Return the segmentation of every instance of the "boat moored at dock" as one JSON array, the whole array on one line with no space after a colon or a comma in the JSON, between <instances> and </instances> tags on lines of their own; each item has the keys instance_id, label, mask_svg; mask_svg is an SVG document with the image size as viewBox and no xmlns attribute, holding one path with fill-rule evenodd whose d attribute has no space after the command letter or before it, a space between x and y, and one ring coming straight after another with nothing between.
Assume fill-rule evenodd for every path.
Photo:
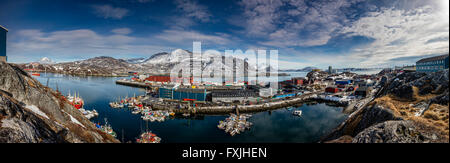
<instances>
[{"instance_id":1,"label":"boat moored at dock","mask_svg":"<svg viewBox=\"0 0 450 163\"><path fill-rule=\"evenodd\" d=\"M155 135L157 134L155 134L150 131L151 132L145 132L140 135L140 138L136 139L136 142L139 143L159 143L161 142L161 138L157 136Z\"/></svg>"},{"instance_id":2,"label":"boat moored at dock","mask_svg":"<svg viewBox=\"0 0 450 163\"><path fill-rule=\"evenodd\" d=\"M239 134L245 131L245 130L249 130L253 124L252 122L249 122L246 120L252 116L249 114L240 114L242 115L231 114L230 117L226 118L225 121L219 121L219 124L216 126L220 129L224 131L232 136Z\"/></svg>"}]
</instances>

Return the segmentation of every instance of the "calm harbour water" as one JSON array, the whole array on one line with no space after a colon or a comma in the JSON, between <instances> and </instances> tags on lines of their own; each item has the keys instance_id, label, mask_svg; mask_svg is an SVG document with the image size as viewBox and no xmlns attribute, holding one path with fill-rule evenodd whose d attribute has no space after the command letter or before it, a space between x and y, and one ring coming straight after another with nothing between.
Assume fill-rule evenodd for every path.
<instances>
[{"instance_id":1,"label":"calm harbour water","mask_svg":"<svg viewBox=\"0 0 450 163\"><path fill-rule=\"evenodd\" d=\"M106 118L118 135L118 139L126 142L130 141L134 142L143 130L148 129L162 138L162 143L214 143L218 142L229 143L241 143L250 142L254 143L263 142L280 143L284 142L305 143L316 142L322 137L344 121L347 115L343 114L341 107L330 106L324 103L305 105L292 110L282 109L256 113L248 120L254 124L251 129L233 137L216 127L219 121L225 119L228 115L217 115L199 116L187 119L183 117L168 119L164 122L148 122L140 119L140 115L133 115L129 109L114 109L109 107L109 102L115 100L119 97L138 95L143 95L146 90L114 84L118 78L112 77L78 77L58 74L42 73L40 77L35 77L45 86L48 80L48 86L54 89L58 86L58 89L65 95L76 92L83 98L86 104L84 108L90 110L95 109L100 113L99 117L90 120L96 123L99 122L104 125L104 118ZM292 115L292 111L296 109L304 111L302 117L297 117Z\"/></svg>"}]
</instances>

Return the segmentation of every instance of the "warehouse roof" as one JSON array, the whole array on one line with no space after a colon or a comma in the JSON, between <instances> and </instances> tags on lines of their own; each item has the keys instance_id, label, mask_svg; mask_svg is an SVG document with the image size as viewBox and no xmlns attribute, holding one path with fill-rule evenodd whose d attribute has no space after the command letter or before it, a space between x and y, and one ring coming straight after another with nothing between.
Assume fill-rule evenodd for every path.
<instances>
[{"instance_id":1,"label":"warehouse roof","mask_svg":"<svg viewBox=\"0 0 450 163\"><path fill-rule=\"evenodd\" d=\"M204 89L198 89L184 88L180 88L175 91L177 92L181 92L196 93L204 93L207 91Z\"/></svg>"},{"instance_id":2,"label":"warehouse roof","mask_svg":"<svg viewBox=\"0 0 450 163\"><path fill-rule=\"evenodd\" d=\"M211 92L213 98L214 97L252 97L257 96L257 93L253 91L247 90L215 90Z\"/></svg>"},{"instance_id":3,"label":"warehouse roof","mask_svg":"<svg viewBox=\"0 0 450 163\"><path fill-rule=\"evenodd\" d=\"M417 62L417 63L428 62L433 61L442 60L449 56L449 54L444 54L446 55L443 55L432 57L422 59L418 61Z\"/></svg>"}]
</instances>

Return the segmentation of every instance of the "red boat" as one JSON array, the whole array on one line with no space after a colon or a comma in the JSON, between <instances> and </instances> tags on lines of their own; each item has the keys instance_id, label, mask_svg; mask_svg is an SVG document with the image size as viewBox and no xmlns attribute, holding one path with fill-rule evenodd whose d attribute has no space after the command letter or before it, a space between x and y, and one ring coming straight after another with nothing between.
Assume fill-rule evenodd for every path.
<instances>
[{"instance_id":1,"label":"red boat","mask_svg":"<svg viewBox=\"0 0 450 163\"><path fill-rule=\"evenodd\" d=\"M70 96L70 92L69 95L68 94L67 99L71 105L72 105L77 109L83 108L84 102L82 98L77 96L76 92L73 97L71 94Z\"/></svg>"},{"instance_id":2,"label":"red boat","mask_svg":"<svg viewBox=\"0 0 450 163\"><path fill-rule=\"evenodd\" d=\"M40 76L40 73L33 73L30 75L35 76Z\"/></svg>"}]
</instances>

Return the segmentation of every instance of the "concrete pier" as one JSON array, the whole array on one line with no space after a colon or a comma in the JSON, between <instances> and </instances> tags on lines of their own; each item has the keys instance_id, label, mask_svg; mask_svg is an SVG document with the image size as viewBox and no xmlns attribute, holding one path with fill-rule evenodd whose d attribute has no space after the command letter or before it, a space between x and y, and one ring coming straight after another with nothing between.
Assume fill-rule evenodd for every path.
<instances>
[{"instance_id":1,"label":"concrete pier","mask_svg":"<svg viewBox=\"0 0 450 163\"><path fill-rule=\"evenodd\" d=\"M241 113L259 112L264 111L277 109L292 106L304 102L308 100L313 99L315 93L311 93L309 94L305 94L291 99L261 104L251 105L236 105L230 106L221 106L201 107L185 109L178 109L174 106L169 106L157 104L153 104L153 110L171 110L178 114L188 113L199 114L223 114L236 113L237 111Z\"/></svg>"},{"instance_id":2,"label":"concrete pier","mask_svg":"<svg viewBox=\"0 0 450 163\"><path fill-rule=\"evenodd\" d=\"M127 81L121 80L117 80L116 83L117 84L129 86L133 87L146 88L150 88L155 87L157 86L153 86L145 83L139 82Z\"/></svg>"}]
</instances>

